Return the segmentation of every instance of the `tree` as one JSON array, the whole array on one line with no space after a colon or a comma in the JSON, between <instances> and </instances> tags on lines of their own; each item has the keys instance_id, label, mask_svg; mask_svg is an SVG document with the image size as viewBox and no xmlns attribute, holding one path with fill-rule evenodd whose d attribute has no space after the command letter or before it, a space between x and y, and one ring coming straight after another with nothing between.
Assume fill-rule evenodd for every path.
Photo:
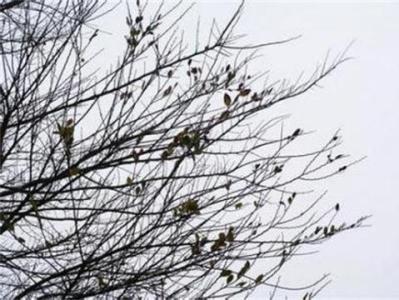
<instances>
[{"instance_id":1,"label":"tree","mask_svg":"<svg viewBox=\"0 0 399 300\"><path fill-rule=\"evenodd\" d=\"M184 41L176 27L186 11L177 16L179 5L165 11L148 11L146 4L138 1L127 13L126 49L105 74L91 70L96 63L95 40L102 32L92 24L106 11L104 4L95 0L55 1L20 1L1 3L0 37L1 73L0 98L0 282L2 299L90 298L131 299L155 298L184 299L224 298L249 293L259 286L268 286L273 293L285 287L275 280L282 268L303 249L331 238L335 234L361 226L364 218L349 224L335 224L334 219L340 208L339 204L329 207L322 206L320 197L312 197L302 191L297 183L321 180L342 172L354 162L335 150L341 142L338 132L313 152L298 152L299 140L308 133L300 128L286 133L281 125L283 117L265 118L261 123L254 117L280 103L306 93L346 60L345 54L318 67L308 79L294 83L259 83L265 75L248 71L258 50L290 40L253 45L240 45L234 29L242 10L242 3L225 27L212 26L208 41L191 46ZM310 300L326 282L323 276L319 281L298 289L300 294Z\"/></svg>"}]
</instances>

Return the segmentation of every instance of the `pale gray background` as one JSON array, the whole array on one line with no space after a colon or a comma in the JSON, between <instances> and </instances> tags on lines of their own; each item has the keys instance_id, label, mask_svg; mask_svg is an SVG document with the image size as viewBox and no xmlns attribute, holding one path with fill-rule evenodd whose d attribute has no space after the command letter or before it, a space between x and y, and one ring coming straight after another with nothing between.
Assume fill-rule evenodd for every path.
<instances>
[{"instance_id":1,"label":"pale gray background","mask_svg":"<svg viewBox=\"0 0 399 300\"><path fill-rule=\"evenodd\" d=\"M246 7L236 32L248 34L244 41L261 42L276 40L302 34L302 38L289 44L266 49L263 58L257 62L259 69L270 69L274 78L283 77L295 79L302 70L311 71L314 66L324 58L329 49L334 55L345 49L351 41L355 40L348 54L355 58L344 65L323 82L323 88L312 91L297 101L285 105L284 110L292 114L289 124L315 131L315 143L326 140L320 139L340 128L344 137L343 149L355 158L367 156L366 160L350 169L345 175L320 183L329 190L327 197L340 202L345 219L351 220L361 215L372 214L371 227L341 235L319 247L320 253L308 258L298 260L286 270L284 278L290 282L307 282L326 272L331 273L333 281L325 290L321 298L327 297L359 299L364 298L383 299L387 297L399 300L399 226L397 220L399 214L398 183L399 127L399 3L378 1L300 2L286 1L278 2L247 0ZM186 33L195 32L197 17L201 15L201 23L206 25L215 17L222 25L231 15L240 1L204 1L199 1L184 24ZM108 54L118 54L126 30L124 4L100 22L112 35L113 43L106 45ZM264 291L259 291L250 299L264 299ZM182 3L187 6L192 0ZM153 0L152 4L157 6L157 1Z\"/></svg>"}]
</instances>

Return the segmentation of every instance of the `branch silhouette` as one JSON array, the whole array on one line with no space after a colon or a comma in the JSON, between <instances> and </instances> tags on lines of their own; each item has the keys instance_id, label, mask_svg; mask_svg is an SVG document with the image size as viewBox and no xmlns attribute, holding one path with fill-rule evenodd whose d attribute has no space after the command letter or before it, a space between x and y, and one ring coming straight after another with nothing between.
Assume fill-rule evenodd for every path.
<instances>
[{"instance_id":1,"label":"branch silhouette","mask_svg":"<svg viewBox=\"0 0 399 300\"><path fill-rule=\"evenodd\" d=\"M329 280L325 276L307 286L289 287L280 281L282 267L297 256L306 254L306 250L341 232L362 226L363 218L349 224L333 222L340 209L339 204L323 205L323 196L312 196L301 185L341 173L354 162L336 150L342 141L338 132L312 151L299 152L301 139L310 133L298 128L286 133L282 124L286 117L268 115L272 107L310 91L347 59L344 53L332 61L321 64L306 80L268 82L263 74L249 72L259 50L292 40L240 46L240 39L233 32L243 8L242 3L224 27L213 23L207 39L193 46L184 40L178 28L182 17L188 13L179 4L168 10L150 11L147 4L138 2L126 15L126 46L118 60L104 74L92 68L100 63L96 42L103 33L94 24L103 14L106 3L92 0L50 2L39 0L6 2L0 6L0 57L0 295L5 299L77 299L106 297L110 299L212 299L250 293L261 285L270 290L272 299L277 290L295 292L311 300Z\"/></svg>"}]
</instances>

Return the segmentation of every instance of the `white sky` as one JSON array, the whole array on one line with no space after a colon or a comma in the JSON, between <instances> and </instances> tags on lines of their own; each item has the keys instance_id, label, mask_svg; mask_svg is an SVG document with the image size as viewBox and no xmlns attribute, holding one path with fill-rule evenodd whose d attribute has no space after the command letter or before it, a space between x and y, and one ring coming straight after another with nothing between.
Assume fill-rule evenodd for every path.
<instances>
[{"instance_id":1,"label":"white sky","mask_svg":"<svg viewBox=\"0 0 399 300\"><path fill-rule=\"evenodd\" d=\"M341 52L351 41L355 40L348 54L356 58L345 64L324 81L323 88L310 92L296 101L286 105L281 109L292 114L288 124L315 131L314 143L324 140L326 135L331 136L336 129L342 129L345 152L359 158L366 155L367 159L349 170L343 175L321 183L323 189L329 189L327 197L341 203L341 210L347 220L353 220L362 215L369 214L374 215L369 222L372 227L340 235L318 248L321 252L305 259L300 259L284 274L288 280L304 282L314 279L324 273L331 273L333 281L323 292L323 296L356 299L367 297L378 299L385 297L399 298L399 231L397 219L399 215L399 200L396 195L399 182L399 166L397 158L399 154L399 39L399 2L368 1L310 2L287 1L277 2L247 0L246 8L236 32L248 34L244 41L253 42L262 42L285 38L302 34L302 38L289 44L265 49L263 58L256 63L258 67L272 70L272 76L294 78L303 70L309 70L324 58L329 49L334 54ZM203 1L198 1L190 16L184 23L186 33L195 32L196 18L201 15L201 22L205 24L215 18L221 23L230 17L238 1ZM105 29L116 33L122 28L126 29L123 9L119 9L104 19ZM264 291L260 291L250 299L265 299ZM117 51L115 46L108 51ZM123 37L123 31L118 38Z\"/></svg>"}]
</instances>

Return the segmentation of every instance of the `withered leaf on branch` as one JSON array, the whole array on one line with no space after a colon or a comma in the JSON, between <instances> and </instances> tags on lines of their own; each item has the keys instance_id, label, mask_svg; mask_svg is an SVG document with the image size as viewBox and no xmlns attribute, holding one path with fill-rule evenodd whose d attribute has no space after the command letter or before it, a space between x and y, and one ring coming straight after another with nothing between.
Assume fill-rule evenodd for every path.
<instances>
[{"instance_id":1,"label":"withered leaf on branch","mask_svg":"<svg viewBox=\"0 0 399 300\"><path fill-rule=\"evenodd\" d=\"M230 96L228 95L230 94L225 93L224 96L224 104L228 107L230 107L232 101Z\"/></svg>"}]
</instances>

